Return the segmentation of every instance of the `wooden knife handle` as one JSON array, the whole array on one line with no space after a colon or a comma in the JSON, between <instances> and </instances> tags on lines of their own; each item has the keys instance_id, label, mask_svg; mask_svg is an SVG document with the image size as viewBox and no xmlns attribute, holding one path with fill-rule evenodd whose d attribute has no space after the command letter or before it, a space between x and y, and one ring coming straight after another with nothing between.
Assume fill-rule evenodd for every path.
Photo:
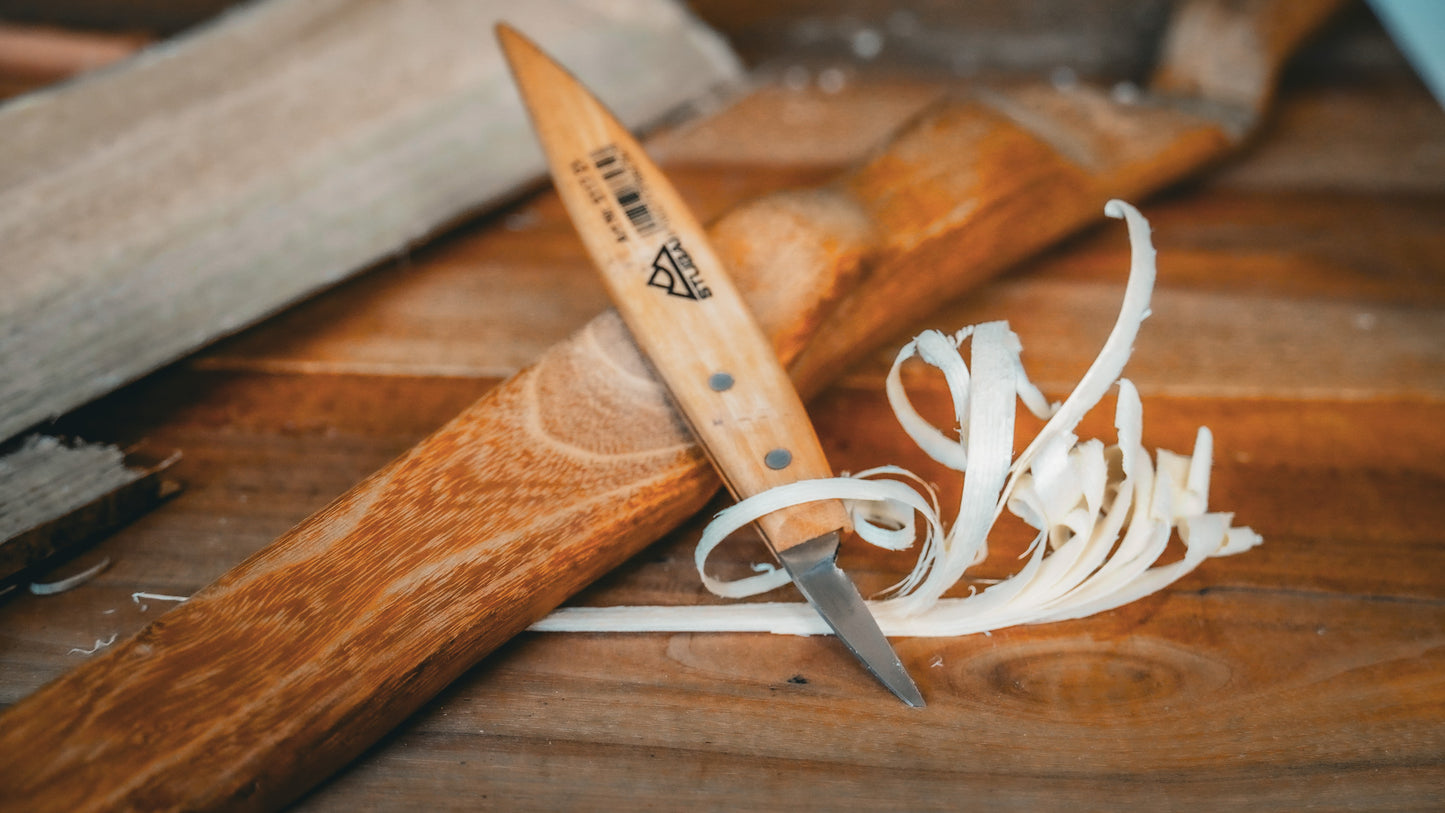
<instances>
[{"instance_id":1,"label":"wooden knife handle","mask_svg":"<svg viewBox=\"0 0 1445 813\"><path fill-rule=\"evenodd\" d=\"M641 154L641 147L623 132L612 132L605 151L608 171L623 174L630 189L641 190L634 206L648 208L649 216L664 225L645 234L626 223L628 239L623 250L602 231L607 229L583 182L558 184L577 225L592 248L606 285L631 334L667 387L671 399L734 497L744 498L793 481L832 477L832 471L798 393L702 229L663 176ZM764 516L757 521L772 549L780 551L824 534L849 527L848 512L837 499L790 507ZM602 169L589 164L573 177L586 178Z\"/></svg>"},{"instance_id":2,"label":"wooden knife handle","mask_svg":"<svg viewBox=\"0 0 1445 813\"><path fill-rule=\"evenodd\" d=\"M828 478L833 474L802 403L777 355L689 207L624 126L572 76L525 37L504 24L496 31L546 153L555 185L624 322L669 391L673 401L734 496L744 498L796 480ZM830 499L767 514L758 522L772 547L779 551L848 526L848 515L840 501ZM786 266L770 270L776 276L790 273Z\"/></svg>"}]
</instances>

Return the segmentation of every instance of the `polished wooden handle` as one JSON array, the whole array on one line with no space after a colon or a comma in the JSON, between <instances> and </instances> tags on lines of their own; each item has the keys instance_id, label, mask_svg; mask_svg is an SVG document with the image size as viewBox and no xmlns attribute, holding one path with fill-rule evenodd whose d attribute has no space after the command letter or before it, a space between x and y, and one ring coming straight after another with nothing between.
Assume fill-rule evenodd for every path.
<instances>
[{"instance_id":1,"label":"polished wooden handle","mask_svg":"<svg viewBox=\"0 0 1445 813\"><path fill-rule=\"evenodd\" d=\"M500 24L496 32L532 117L560 195L620 314L733 495L742 498L800 479L826 478L833 474L799 396L703 229L675 189L626 129L573 77L517 31ZM758 523L775 551L848 526L848 515L841 502L829 499L765 515Z\"/></svg>"}]
</instances>

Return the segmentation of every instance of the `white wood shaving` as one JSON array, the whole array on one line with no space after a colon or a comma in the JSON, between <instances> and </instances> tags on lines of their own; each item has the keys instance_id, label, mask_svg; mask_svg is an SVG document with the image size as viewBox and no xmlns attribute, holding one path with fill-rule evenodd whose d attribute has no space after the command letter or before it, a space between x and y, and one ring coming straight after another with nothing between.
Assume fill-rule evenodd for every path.
<instances>
[{"instance_id":1,"label":"white wood shaving","mask_svg":"<svg viewBox=\"0 0 1445 813\"><path fill-rule=\"evenodd\" d=\"M111 560L107 557L95 565L81 572L69 577L55 581L43 583L33 582L29 584L29 591L35 595L52 595L68 591L87 582L105 570L111 564Z\"/></svg>"},{"instance_id":2,"label":"white wood shaving","mask_svg":"<svg viewBox=\"0 0 1445 813\"><path fill-rule=\"evenodd\" d=\"M1148 223L1132 205L1114 199L1104 208L1107 216L1125 219L1131 242L1131 269L1119 317L1100 353L1072 393L1060 404L1050 404L1024 373L1019 340L1004 321L980 324L951 336L928 330L901 349L886 382L887 396L904 430L934 461L965 474L957 519L945 530L934 494L919 477L893 466L846 476L795 483L748 498L719 513L701 536L695 562L705 586L719 596L742 599L786 584L787 574L772 564L756 564L756 575L726 582L707 575L706 559L726 536L769 512L800 503L837 497L848 504L861 539L888 549L908 548L922 530L919 558L912 572L868 606L887 636L958 636L1014 626L1078 618L1114 608L1165 588L1210 557L1238 554L1263 541L1251 529L1232 526L1232 515L1207 510L1213 436L1200 427L1191 456L1160 450L1153 460L1142 446L1142 404L1133 383L1120 377L1149 306L1156 270ZM540 631L753 631L805 635L830 632L809 604L791 602L690 606L577 607L558 610L531 628ZM988 554L988 534L1005 509L1038 531L1017 573L964 597L945 596ZM950 388L959 428L957 441L923 419L907 400L899 369L913 356L941 371ZM1117 385L1116 443L1080 439L1073 433L1081 418ZM1018 401L1048 423L1016 458L1011 455ZM1184 557L1169 564L1157 564L1176 530L1185 548ZM964 363L961 346L969 343L971 365Z\"/></svg>"},{"instance_id":3,"label":"white wood shaving","mask_svg":"<svg viewBox=\"0 0 1445 813\"><path fill-rule=\"evenodd\" d=\"M102 649L106 648L113 644L118 639L118 634L112 633L107 639L97 639L92 647L88 649L84 648L76 647L70 649L69 654L93 655Z\"/></svg>"},{"instance_id":4,"label":"white wood shaving","mask_svg":"<svg viewBox=\"0 0 1445 813\"><path fill-rule=\"evenodd\" d=\"M189 596L181 596L138 591L131 594L132 601L139 606L140 610L144 612L149 610L149 605L144 603L146 600L167 601L183 603L189 600Z\"/></svg>"}]
</instances>

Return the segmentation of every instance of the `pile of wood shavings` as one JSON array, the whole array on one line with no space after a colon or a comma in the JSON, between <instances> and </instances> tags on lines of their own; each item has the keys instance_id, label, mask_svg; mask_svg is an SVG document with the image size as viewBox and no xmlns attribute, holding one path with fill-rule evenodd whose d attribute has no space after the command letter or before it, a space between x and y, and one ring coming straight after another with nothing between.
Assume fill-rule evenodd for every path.
<instances>
[{"instance_id":1,"label":"pile of wood shavings","mask_svg":"<svg viewBox=\"0 0 1445 813\"><path fill-rule=\"evenodd\" d=\"M1050 404L1024 374L1019 340L1004 321L968 327L951 337L936 331L925 332L901 350L888 377L887 396L904 429L932 459L965 475L957 519L945 530L935 496L917 476L893 466L848 476L794 483L745 500L719 513L703 534L695 554L698 571L709 591L735 599L771 590L789 581L786 572L772 564L755 564L756 575L724 582L706 575L706 558L725 537L763 515L790 505L832 498L846 501L860 538L890 550L910 547L922 528L919 560L910 574L868 607L889 636L958 636L1011 626L1079 618L1123 605L1168 586L1210 557L1241 553L1263 541L1253 530L1232 526L1232 514L1207 511L1213 436L1201 426L1191 456L1160 450L1153 461L1141 445L1142 409L1136 387L1120 377L1149 304L1157 270L1147 222L1133 206L1114 199L1104 208L1107 215L1127 221L1132 250L1130 275L1119 318L1095 362L1063 403ZM795 602L696 606L563 607L531 628L540 631L757 631L805 635L830 632L821 618L808 604ZM943 596L988 555L988 534L1006 509L1038 531L1018 572L965 598ZM901 382L900 365L914 356L942 371L954 400L960 435L954 440L924 420L909 403ZM1080 439L1073 433L1080 420L1117 383L1116 444ZM1011 457L1017 402L1048 422L1021 454ZM1184 557L1168 564L1157 564L1176 530L1185 546ZM971 366L963 361L961 346L970 342Z\"/></svg>"}]
</instances>

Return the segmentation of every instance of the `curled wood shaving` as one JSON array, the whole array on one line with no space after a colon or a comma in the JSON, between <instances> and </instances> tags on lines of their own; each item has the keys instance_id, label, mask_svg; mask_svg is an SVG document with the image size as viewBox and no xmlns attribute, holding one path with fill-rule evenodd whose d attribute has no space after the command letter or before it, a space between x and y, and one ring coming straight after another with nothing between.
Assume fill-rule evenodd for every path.
<instances>
[{"instance_id":1,"label":"curled wood shaving","mask_svg":"<svg viewBox=\"0 0 1445 813\"><path fill-rule=\"evenodd\" d=\"M118 638L118 634L112 633L108 638L102 639L96 639L92 647L88 648L74 647L69 650L69 654L93 655L101 650L113 645Z\"/></svg>"},{"instance_id":2,"label":"curled wood shaving","mask_svg":"<svg viewBox=\"0 0 1445 813\"><path fill-rule=\"evenodd\" d=\"M945 530L935 495L917 476L892 466L835 478L798 482L744 500L718 514L697 545L696 564L706 587L721 596L741 599L786 583L787 574L772 564L755 565L756 575L725 582L707 575L706 560L723 538L766 513L803 502L836 498L848 503L860 538L891 550L910 546L921 530L920 557L910 574L868 605L885 633L894 636L957 636L1013 626L1078 618L1117 607L1164 588L1210 557L1242 553L1263 541L1251 529L1232 526L1232 515L1207 510L1213 436L1201 427L1189 456L1159 450L1153 460L1142 446L1142 404L1133 383L1120 377L1148 308L1155 278L1155 256L1146 219L1131 205L1115 200L1106 205L1105 214L1126 221L1131 241L1131 271L1118 319L1102 350L1073 392L1060 404L1051 404L1024 374L1019 339L1003 321L976 325L951 336L925 331L901 350L887 378L888 399L906 432L934 461L965 474L957 519ZM827 634L827 626L808 604L793 602L709 606L563 608L532 627L544 631L763 631L787 634ZM988 557L988 534L1005 509L1037 530L1017 573L964 597L946 597L970 569ZM957 441L924 420L908 401L899 372L903 363L914 356L943 372L953 398L960 433ZM1117 384L1116 443L1080 439L1073 433L1081 419ZM1011 455L1018 401L1048 423L1016 458ZM1186 549L1183 558L1167 564L1157 564L1176 530ZM963 344L969 344L971 365L963 362Z\"/></svg>"}]
</instances>

